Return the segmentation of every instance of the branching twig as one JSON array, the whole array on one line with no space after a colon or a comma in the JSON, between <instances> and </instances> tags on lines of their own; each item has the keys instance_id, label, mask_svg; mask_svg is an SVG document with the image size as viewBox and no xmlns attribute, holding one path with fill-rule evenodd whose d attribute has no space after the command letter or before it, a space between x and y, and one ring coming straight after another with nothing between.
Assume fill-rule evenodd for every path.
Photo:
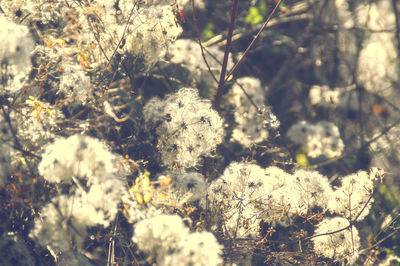
<instances>
[{"instance_id":1,"label":"branching twig","mask_svg":"<svg viewBox=\"0 0 400 266\"><path fill-rule=\"evenodd\" d=\"M226 80L225 77L227 66L230 51L232 38L234 27L238 5L238 0L234 0L233 3L231 17L226 43L223 61L221 69L220 78L218 85L217 94L215 98L214 106L217 111L219 110L221 100L224 86Z\"/></svg>"},{"instance_id":2,"label":"branching twig","mask_svg":"<svg viewBox=\"0 0 400 266\"><path fill-rule=\"evenodd\" d=\"M397 0L392 0L393 10L395 15L396 33L397 47L398 57L400 54L400 16L399 12L400 12Z\"/></svg>"},{"instance_id":3,"label":"branching twig","mask_svg":"<svg viewBox=\"0 0 400 266\"><path fill-rule=\"evenodd\" d=\"M254 36L252 41L247 48L240 58L238 62L234 65L232 69L226 77L225 80L226 81L229 79L236 70L238 67L242 62L247 54L254 45L260 36L262 32L268 24L272 17L276 12L282 0L279 0L276 4L274 8L256 35Z\"/></svg>"},{"instance_id":4,"label":"branching twig","mask_svg":"<svg viewBox=\"0 0 400 266\"><path fill-rule=\"evenodd\" d=\"M195 0L192 0L192 7L193 23L194 29L196 33L198 42L200 47L204 63L205 63L207 67L209 72L214 80L218 83L218 81L211 69L211 68L209 65L205 55L205 49L201 41L201 36L197 25L197 21L195 9Z\"/></svg>"},{"instance_id":5,"label":"branching twig","mask_svg":"<svg viewBox=\"0 0 400 266\"><path fill-rule=\"evenodd\" d=\"M107 262L107 266L115 265L115 241L117 229L118 219L118 215L116 215L115 222L112 235L110 236L109 241L108 255Z\"/></svg>"},{"instance_id":6,"label":"branching twig","mask_svg":"<svg viewBox=\"0 0 400 266\"><path fill-rule=\"evenodd\" d=\"M221 70L220 81L218 87L217 94L215 98L214 106L216 110L219 110L225 83L233 74L239 66L243 61L245 57L258 39L270 20L277 10L282 0L278 0L274 8L256 35L254 36L252 41L238 61L233 67L225 77L228 57L230 50L231 43L234 24L237 8L238 0L234 0L232 9L231 20L227 37L223 64Z\"/></svg>"}]
</instances>

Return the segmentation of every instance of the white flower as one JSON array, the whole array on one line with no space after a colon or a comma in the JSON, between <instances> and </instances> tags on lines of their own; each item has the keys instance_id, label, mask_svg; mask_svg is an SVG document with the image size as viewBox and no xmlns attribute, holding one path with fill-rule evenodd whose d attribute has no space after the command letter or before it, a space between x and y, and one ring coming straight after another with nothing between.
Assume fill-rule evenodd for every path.
<instances>
[{"instance_id":1,"label":"white flower","mask_svg":"<svg viewBox=\"0 0 400 266\"><path fill-rule=\"evenodd\" d=\"M143 109L145 121L150 123L156 128L156 132L159 137L159 143L158 147L161 153L163 163L167 166L171 166L175 163L179 163L183 167L191 167L197 165L201 156L206 156L211 154L219 143L221 143L224 132L222 125L222 121L217 112L212 109L210 101L200 98L196 89L190 88L183 88L173 94L167 95L165 99L161 101L157 99L150 100Z\"/></svg>"},{"instance_id":2,"label":"white flower","mask_svg":"<svg viewBox=\"0 0 400 266\"><path fill-rule=\"evenodd\" d=\"M395 92L392 85L398 81L399 64L397 59L398 55L396 47L396 34L385 30L391 29L396 27L396 20L392 5L389 1L379 1L375 3L360 5L356 10L357 20L357 26L366 27L371 30L376 31L384 31L372 33L367 35L362 44L362 48L359 54L358 58L356 78L358 83L363 86L366 90L379 94L380 96L389 97Z\"/></svg>"},{"instance_id":3,"label":"white flower","mask_svg":"<svg viewBox=\"0 0 400 266\"><path fill-rule=\"evenodd\" d=\"M315 236L312 240L314 245L314 249L316 253L325 257L330 258L334 261L343 263L352 264L356 261L359 255L358 251L360 247L360 239L358 234L358 230L353 226L350 228L343 231L337 232L332 234L328 234L345 228L349 226L350 224L347 219L341 217L337 217L333 218L324 218L321 223L317 225L317 228L314 235L324 234L328 235Z\"/></svg>"},{"instance_id":4,"label":"white flower","mask_svg":"<svg viewBox=\"0 0 400 266\"><path fill-rule=\"evenodd\" d=\"M207 90L216 86L217 84L213 77L209 72L207 65L204 61L200 47L196 41L189 39L178 39L169 47L168 52L170 57L170 63L179 64L189 70L190 78L195 80L197 84L201 84ZM214 46L210 47L205 47L205 51L204 53L209 67L215 77L219 78L224 55L224 52L217 47ZM232 54L229 54L228 64L227 68L230 70L233 66Z\"/></svg>"},{"instance_id":5,"label":"white flower","mask_svg":"<svg viewBox=\"0 0 400 266\"><path fill-rule=\"evenodd\" d=\"M80 203L78 207L77 205L71 212L75 219L81 223L90 226L94 226L100 224L107 228L112 220L113 221L118 211L118 205L121 199L121 193L124 188L124 182L120 179L112 175L111 175L103 180L97 180L92 184L90 186L87 192L79 190L75 193L75 200Z\"/></svg>"},{"instance_id":6,"label":"white flower","mask_svg":"<svg viewBox=\"0 0 400 266\"><path fill-rule=\"evenodd\" d=\"M214 236L208 232L199 232L190 234L188 229L183 223L182 219L176 215L158 215L158 216L138 222L134 227L134 235L132 239L138 246L139 249L155 257L158 265L175 265L179 266L192 265L217 265L222 262L220 255L221 247Z\"/></svg>"},{"instance_id":7,"label":"white flower","mask_svg":"<svg viewBox=\"0 0 400 266\"><path fill-rule=\"evenodd\" d=\"M132 239L138 246L141 250L150 252L151 251L157 251L157 249L172 249L177 247L179 242L185 239L189 233L189 229L184 226L182 219L176 215L158 215L158 216L148 219L140 221L134 225L134 235Z\"/></svg>"},{"instance_id":8,"label":"white flower","mask_svg":"<svg viewBox=\"0 0 400 266\"><path fill-rule=\"evenodd\" d=\"M342 139L340 138L340 134L339 130L337 126L330 122L325 121L321 121L314 125L303 121L294 125L288 130L287 135L291 140L297 144L303 144L306 149L307 155L312 158L316 158L323 155L329 158L339 157L343 152L344 146Z\"/></svg>"},{"instance_id":9,"label":"white flower","mask_svg":"<svg viewBox=\"0 0 400 266\"><path fill-rule=\"evenodd\" d=\"M30 55L34 48L34 42L29 32L29 29L25 26L15 24L1 14L0 15L0 23L2 26L0 30L0 38L1 42L0 51L0 62L1 74L0 95L7 93L14 93L21 89L30 71L31 67Z\"/></svg>"},{"instance_id":10,"label":"white flower","mask_svg":"<svg viewBox=\"0 0 400 266\"><path fill-rule=\"evenodd\" d=\"M308 213L315 206L321 207L323 211L327 210L333 192L327 178L317 172L313 171L298 170L292 175L276 167L270 167L263 169L259 166L246 163L242 163L232 162L225 170L223 175L219 178L212 182L208 190L208 197L210 209L215 215L216 220L223 224L222 228L227 230L226 233L233 237L241 237L256 236L259 231L259 224L261 219L274 225L278 223L283 226L288 226L296 215Z\"/></svg>"},{"instance_id":11,"label":"white flower","mask_svg":"<svg viewBox=\"0 0 400 266\"><path fill-rule=\"evenodd\" d=\"M290 127L287 133L287 137L295 143L298 144L303 144L305 140L309 135L313 135L314 133L314 126L310 124L305 121L302 121L295 124Z\"/></svg>"},{"instance_id":12,"label":"white flower","mask_svg":"<svg viewBox=\"0 0 400 266\"><path fill-rule=\"evenodd\" d=\"M322 154L326 156L328 158L333 158L341 156L343 152L344 148L344 144L341 138L339 137L331 137L327 138L324 138L322 142L323 149Z\"/></svg>"},{"instance_id":13,"label":"white flower","mask_svg":"<svg viewBox=\"0 0 400 266\"><path fill-rule=\"evenodd\" d=\"M298 170L292 175L287 173L276 167L270 167L265 170L267 177L264 182L265 189L264 190L267 196L262 219L273 224L278 223L283 226L288 226L291 222L293 217L297 216L299 214L305 214L310 212L313 207L321 207L322 211L326 210L330 199L332 195L332 188L331 188L327 178L315 171Z\"/></svg>"},{"instance_id":14,"label":"white flower","mask_svg":"<svg viewBox=\"0 0 400 266\"><path fill-rule=\"evenodd\" d=\"M305 212L314 206L320 206L324 212L327 208L332 196L333 191L329 183L328 178L315 171L297 170L293 175L295 178L296 190L299 194L299 202L302 207L298 212Z\"/></svg>"},{"instance_id":15,"label":"white flower","mask_svg":"<svg viewBox=\"0 0 400 266\"><path fill-rule=\"evenodd\" d=\"M336 89L331 89L327 86L321 86L315 85L311 87L309 94L310 100L313 105L334 106L338 105L339 101L340 91Z\"/></svg>"},{"instance_id":16,"label":"white flower","mask_svg":"<svg viewBox=\"0 0 400 266\"><path fill-rule=\"evenodd\" d=\"M126 37L126 50L140 57L144 58L147 63L151 65L160 60L166 53L169 47L183 31L180 25L175 23L173 7L169 4L163 5L153 5L138 9L134 8L135 12L131 20ZM127 1L118 1L122 12L127 19L132 10L134 3L130 3Z\"/></svg>"},{"instance_id":17,"label":"white flower","mask_svg":"<svg viewBox=\"0 0 400 266\"><path fill-rule=\"evenodd\" d=\"M204 200L207 192L207 185L202 174L195 172L173 172L172 175L174 179L174 186L178 193L179 197L183 198L187 197L188 203L192 203L200 200Z\"/></svg>"},{"instance_id":18,"label":"white flower","mask_svg":"<svg viewBox=\"0 0 400 266\"><path fill-rule=\"evenodd\" d=\"M176 215L159 215L152 218L137 222L134 227L134 235L131 240L136 243L139 249L150 254L156 255L158 263L164 261L165 257L168 253L174 253L178 248L180 242L187 238L189 232L188 228L184 225L182 219Z\"/></svg>"},{"instance_id":19,"label":"white flower","mask_svg":"<svg viewBox=\"0 0 400 266\"><path fill-rule=\"evenodd\" d=\"M257 78L253 77L249 77L245 76L247 77L242 77L236 80L229 94L229 101L236 107L238 112L248 112L254 114L258 112L257 108L253 105L247 97L245 93L246 92L253 102L260 108L265 102L265 95L269 88L262 86L261 81Z\"/></svg>"},{"instance_id":20,"label":"white flower","mask_svg":"<svg viewBox=\"0 0 400 266\"><path fill-rule=\"evenodd\" d=\"M85 238L87 234L85 225L78 222L71 216L71 213L80 203L76 201L72 195L72 197L65 195L61 195L53 199L53 202L46 205L40 210L40 216L35 218L34 225L29 237L35 238L43 246L49 246L54 249L62 252L67 251L75 247L82 247Z\"/></svg>"},{"instance_id":21,"label":"white flower","mask_svg":"<svg viewBox=\"0 0 400 266\"><path fill-rule=\"evenodd\" d=\"M93 96L91 95L92 89L91 83L90 81L90 77L86 74L81 65L75 64L64 64L62 67L64 71L60 79L60 87L58 93L62 92L65 97L77 102L79 104L86 104Z\"/></svg>"},{"instance_id":22,"label":"white flower","mask_svg":"<svg viewBox=\"0 0 400 266\"><path fill-rule=\"evenodd\" d=\"M97 178L101 180L107 179L108 177L107 173L112 173L116 171L114 165L115 155L109 152L101 142L93 138L79 135L74 135L67 138L60 138L47 146L38 167L40 173L48 182L59 182L63 181L67 182L71 182L72 177L86 178L90 182Z\"/></svg>"},{"instance_id":23,"label":"white flower","mask_svg":"<svg viewBox=\"0 0 400 266\"><path fill-rule=\"evenodd\" d=\"M324 149L321 137L318 135L313 135L315 134L307 136L306 141L306 146L307 156L311 157L312 158L316 158L322 155L323 153L323 149Z\"/></svg>"},{"instance_id":24,"label":"white flower","mask_svg":"<svg viewBox=\"0 0 400 266\"><path fill-rule=\"evenodd\" d=\"M275 127L279 126L279 122L270 110L264 110L266 111L264 115L269 117L264 117L259 112L264 106L266 92L269 88L261 86L261 82L259 79L252 77L244 77L237 79L227 97L229 102L235 107L234 115L235 121L237 125L234 129L232 135L232 139L237 141L247 148L253 143L257 143L267 139L269 134L267 127L275 128ZM278 121L278 126L274 125Z\"/></svg>"},{"instance_id":25,"label":"white flower","mask_svg":"<svg viewBox=\"0 0 400 266\"><path fill-rule=\"evenodd\" d=\"M234 129L232 133L232 139L239 142L241 144L246 147L248 147L252 144L261 142L267 139L269 135L268 130L264 127L262 118L258 115L253 117L246 117L243 124L238 124Z\"/></svg>"},{"instance_id":26,"label":"white flower","mask_svg":"<svg viewBox=\"0 0 400 266\"><path fill-rule=\"evenodd\" d=\"M264 184L266 177L264 170L260 166L247 163L232 162L225 170L222 176L216 180L212 182L208 189L208 196L211 210L215 212L216 218L225 223L224 229L227 229L226 233L232 237L240 237L254 236L258 235L259 231L260 216L262 215L265 199L268 196L264 189Z\"/></svg>"},{"instance_id":27,"label":"white flower","mask_svg":"<svg viewBox=\"0 0 400 266\"><path fill-rule=\"evenodd\" d=\"M123 213L124 215L127 219L129 223L133 223L139 221L155 217L162 214L162 211L150 203L152 202L150 202L146 204L147 205L138 203L138 201L132 198L132 197L128 190L127 191L126 189L122 191L121 201L122 199L124 210L123 208Z\"/></svg>"},{"instance_id":28,"label":"white flower","mask_svg":"<svg viewBox=\"0 0 400 266\"><path fill-rule=\"evenodd\" d=\"M54 132L60 128L56 121L63 120L64 116L60 110L54 106L53 106L48 103L39 101L36 97L31 96L25 101L26 106L21 109L21 113L16 111L14 121L20 121L17 125L17 134L26 148L24 149L41 149L55 138Z\"/></svg>"},{"instance_id":29,"label":"white flower","mask_svg":"<svg viewBox=\"0 0 400 266\"><path fill-rule=\"evenodd\" d=\"M207 266L219 265L223 262L220 255L221 251L221 245L219 245L215 237L212 233L208 232L196 232L187 236L187 238L179 243L178 252L166 256L164 264L165 265L188 266L186 265Z\"/></svg>"},{"instance_id":30,"label":"white flower","mask_svg":"<svg viewBox=\"0 0 400 266\"><path fill-rule=\"evenodd\" d=\"M344 177L341 182L341 186L336 189L333 194L333 197L329 204L329 209L333 212L342 215L348 219L355 220L359 214L357 221L363 220L369 213L373 199L369 197L373 194L374 186L373 182L377 179L378 175L371 174L371 175L364 171L359 171L358 173L349 175Z\"/></svg>"},{"instance_id":31,"label":"white flower","mask_svg":"<svg viewBox=\"0 0 400 266\"><path fill-rule=\"evenodd\" d=\"M265 202L262 207L261 217L265 221L274 224L278 223L283 226L288 226L290 223L291 216L296 213L297 202L299 202L299 195L296 191L294 186L295 182L294 176L277 167L272 166L265 169L266 178L264 180L264 184Z\"/></svg>"},{"instance_id":32,"label":"white flower","mask_svg":"<svg viewBox=\"0 0 400 266\"><path fill-rule=\"evenodd\" d=\"M379 93L379 95L386 97L390 96L394 92L392 88L393 82L398 81L398 76L399 66L397 60L398 56L397 55L396 45L394 35L386 33L379 33L379 35L375 34L363 42L363 47L360 52L357 71L357 79L358 83L363 85L365 89L374 93Z\"/></svg>"}]
</instances>

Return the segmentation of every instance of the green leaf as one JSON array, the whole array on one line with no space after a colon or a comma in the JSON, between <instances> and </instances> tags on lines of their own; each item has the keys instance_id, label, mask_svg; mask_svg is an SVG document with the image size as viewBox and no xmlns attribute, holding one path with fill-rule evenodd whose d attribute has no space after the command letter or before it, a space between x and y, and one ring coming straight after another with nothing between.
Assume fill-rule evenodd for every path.
<instances>
[{"instance_id":1,"label":"green leaf","mask_svg":"<svg viewBox=\"0 0 400 266\"><path fill-rule=\"evenodd\" d=\"M302 169L307 169L309 164L308 165L308 160L306 155L301 153L296 155L296 160L299 165Z\"/></svg>"},{"instance_id":2,"label":"green leaf","mask_svg":"<svg viewBox=\"0 0 400 266\"><path fill-rule=\"evenodd\" d=\"M259 8L252 6L249 8L249 12L245 19L245 22L249 24L255 25L261 23L263 20L263 14L262 16L261 11Z\"/></svg>"},{"instance_id":3,"label":"green leaf","mask_svg":"<svg viewBox=\"0 0 400 266\"><path fill-rule=\"evenodd\" d=\"M210 23L209 22L205 28L202 33L203 39L205 39L205 40L209 39L215 35L213 31L214 29L214 24Z\"/></svg>"}]
</instances>

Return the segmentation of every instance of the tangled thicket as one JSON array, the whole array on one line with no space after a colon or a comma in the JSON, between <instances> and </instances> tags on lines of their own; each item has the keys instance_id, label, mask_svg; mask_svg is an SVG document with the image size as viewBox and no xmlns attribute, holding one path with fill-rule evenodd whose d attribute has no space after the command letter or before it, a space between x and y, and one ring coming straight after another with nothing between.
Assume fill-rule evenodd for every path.
<instances>
[{"instance_id":1,"label":"tangled thicket","mask_svg":"<svg viewBox=\"0 0 400 266\"><path fill-rule=\"evenodd\" d=\"M387 0L259 0L255 1L159 0L50 0L2 0L0 4L0 106L0 200L1 204L0 243L2 265L204 265L338 264L390 265L400 262L400 196L399 168L400 162L400 111L398 104L400 81L400 2Z\"/></svg>"}]
</instances>

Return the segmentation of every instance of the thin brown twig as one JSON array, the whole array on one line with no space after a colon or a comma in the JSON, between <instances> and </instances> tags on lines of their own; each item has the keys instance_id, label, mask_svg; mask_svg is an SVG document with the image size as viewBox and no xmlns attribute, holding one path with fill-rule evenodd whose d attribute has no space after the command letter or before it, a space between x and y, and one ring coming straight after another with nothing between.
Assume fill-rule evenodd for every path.
<instances>
[{"instance_id":1,"label":"thin brown twig","mask_svg":"<svg viewBox=\"0 0 400 266\"><path fill-rule=\"evenodd\" d=\"M260 29L257 33L253 38L253 39L245 51L242 55L239 60L233 67L227 76L226 75L225 81L229 80L229 79L236 70L240 64L241 64L245 57L253 46L254 46L255 43L259 38L262 32L268 24L272 17L276 12L282 1L283 0L278 0L274 8Z\"/></svg>"},{"instance_id":2,"label":"thin brown twig","mask_svg":"<svg viewBox=\"0 0 400 266\"><path fill-rule=\"evenodd\" d=\"M108 255L107 262L107 266L110 266L115 264L115 241L117 228L118 220L118 214L115 219L115 222L112 235L110 236L109 241Z\"/></svg>"},{"instance_id":3,"label":"thin brown twig","mask_svg":"<svg viewBox=\"0 0 400 266\"><path fill-rule=\"evenodd\" d=\"M400 13L399 7L400 7L397 0L392 0L393 12L394 10L395 18L396 29L397 51L400 56L400 16L399 11Z\"/></svg>"},{"instance_id":4,"label":"thin brown twig","mask_svg":"<svg viewBox=\"0 0 400 266\"><path fill-rule=\"evenodd\" d=\"M124 30L120 39L117 45L114 50L112 55L108 61L109 61L105 69L107 69L111 63L112 60L117 52L118 48L122 45L121 44L125 39L126 33L128 29L130 21L133 15L134 9L136 8L137 4L137 2L135 2L135 3L131 10L127 21L125 25Z\"/></svg>"},{"instance_id":5,"label":"thin brown twig","mask_svg":"<svg viewBox=\"0 0 400 266\"><path fill-rule=\"evenodd\" d=\"M224 55L223 61L221 69L220 78L214 104L214 108L218 111L220 106L223 91L226 80L225 78L228 60L230 51L233 33L236 16L237 11L238 7L238 0L234 0L232 8L230 24L229 26Z\"/></svg>"},{"instance_id":6,"label":"thin brown twig","mask_svg":"<svg viewBox=\"0 0 400 266\"><path fill-rule=\"evenodd\" d=\"M218 83L218 81L211 69L206 58L205 52L205 49L203 45L201 40L201 36L197 25L197 19L195 9L195 0L192 0L192 8L193 24L195 32L196 33L198 42L201 49L203 60L207 67L209 72L214 80Z\"/></svg>"},{"instance_id":7,"label":"thin brown twig","mask_svg":"<svg viewBox=\"0 0 400 266\"><path fill-rule=\"evenodd\" d=\"M218 85L217 94L215 98L214 107L217 110L219 110L223 92L225 82L229 80L229 79L237 69L243 61L256 42L259 38L262 32L278 9L282 1L283 0L278 0L274 8L255 36L238 61L233 67L227 75L226 74L227 63L231 45L233 31L237 8L238 1L234 0L232 9L231 20L226 41L224 60L222 65L220 77L220 81Z\"/></svg>"}]
</instances>

